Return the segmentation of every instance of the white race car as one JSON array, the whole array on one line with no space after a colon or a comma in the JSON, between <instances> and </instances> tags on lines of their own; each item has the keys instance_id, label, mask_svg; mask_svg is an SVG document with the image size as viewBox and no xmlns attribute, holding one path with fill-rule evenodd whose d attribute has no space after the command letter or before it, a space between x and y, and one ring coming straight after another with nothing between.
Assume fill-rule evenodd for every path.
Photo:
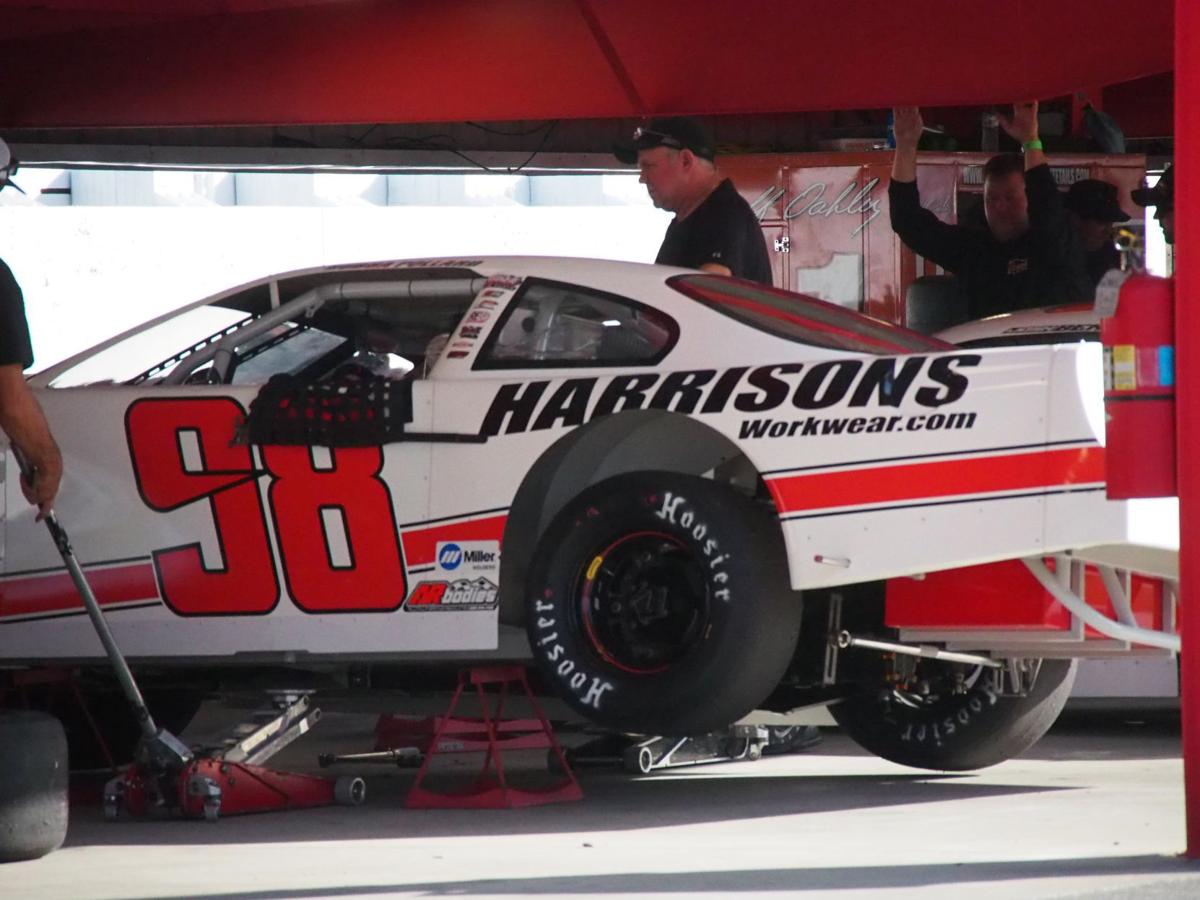
<instances>
[{"instance_id":1,"label":"white race car","mask_svg":"<svg viewBox=\"0 0 1200 900\"><path fill-rule=\"evenodd\" d=\"M1030 309L998 315L953 326L938 332L936 336L960 347L972 348L1069 343L1083 341L1098 342L1100 338L1100 317L1090 304L1071 304L1061 306Z\"/></svg>"},{"instance_id":2,"label":"white race car","mask_svg":"<svg viewBox=\"0 0 1200 900\"><path fill-rule=\"evenodd\" d=\"M687 270L597 261L533 258L471 258L356 264L288 273L230 290L101 345L31 379L67 459L58 510L120 645L154 693L194 667L226 682L271 666L354 674L356 684L421 670L410 665L533 656L546 684L589 720L617 731L684 735L723 727L752 710L834 702L833 715L866 748L910 766L976 768L1021 752L1049 727L1069 692L1075 657L1150 642L1171 652L1174 620L1126 621L1115 594L1109 631L1088 616L1108 601L1080 597L1067 574L1083 559L1120 578L1131 568L1152 575L1165 609L1178 537L1173 501L1110 502L1105 496L1100 348L1082 344L973 350L910 332L807 297ZM0 665L102 667L102 650L51 541L21 498L9 453L0 588ZM973 608L968 622L928 616L918 594L894 600L890 590L943 571L995 563L1018 566L1063 621L1015 624L1003 598Z\"/></svg>"}]
</instances>

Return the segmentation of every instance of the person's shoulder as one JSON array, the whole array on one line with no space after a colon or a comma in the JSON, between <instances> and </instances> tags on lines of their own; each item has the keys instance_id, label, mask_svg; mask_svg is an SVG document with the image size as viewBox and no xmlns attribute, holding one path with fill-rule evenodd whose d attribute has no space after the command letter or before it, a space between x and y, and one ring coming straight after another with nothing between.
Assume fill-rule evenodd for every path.
<instances>
[{"instance_id":1,"label":"person's shoulder","mask_svg":"<svg viewBox=\"0 0 1200 900\"><path fill-rule=\"evenodd\" d=\"M6 299L13 295L19 296L19 286L14 274L4 260L0 258L0 294Z\"/></svg>"},{"instance_id":2,"label":"person's shoulder","mask_svg":"<svg viewBox=\"0 0 1200 900\"><path fill-rule=\"evenodd\" d=\"M721 204L736 205L740 206L743 205L749 206L749 202L740 194L731 178L726 177L716 186L709 198Z\"/></svg>"},{"instance_id":3,"label":"person's shoulder","mask_svg":"<svg viewBox=\"0 0 1200 900\"><path fill-rule=\"evenodd\" d=\"M747 217L757 222L758 218L748 200L740 194L732 181L726 177L712 192L704 205L711 216L727 221L732 218Z\"/></svg>"}]
</instances>

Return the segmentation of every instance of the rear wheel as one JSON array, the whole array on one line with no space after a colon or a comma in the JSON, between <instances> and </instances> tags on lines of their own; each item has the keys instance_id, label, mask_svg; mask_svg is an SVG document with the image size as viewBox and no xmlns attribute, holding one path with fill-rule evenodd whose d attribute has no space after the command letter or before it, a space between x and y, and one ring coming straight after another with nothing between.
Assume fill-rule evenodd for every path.
<instances>
[{"instance_id":1,"label":"rear wheel","mask_svg":"<svg viewBox=\"0 0 1200 900\"><path fill-rule=\"evenodd\" d=\"M886 678L877 686L829 707L835 720L857 744L878 756L906 766L945 771L963 771L987 767L1016 756L1038 741L1057 719L1070 693L1076 670L1075 660L1033 660L1024 662L1037 668L1032 685L1023 696L1003 694L996 686L991 669L922 659L903 678Z\"/></svg>"},{"instance_id":2,"label":"rear wheel","mask_svg":"<svg viewBox=\"0 0 1200 900\"><path fill-rule=\"evenodd\" d=\"M44 713L22 710L0 710L0 863L38 858L60 847L65 839L68 819L67 776L67 742L62 726L55 718Z\"/></svg>"},{"instance_id":3,"label":"rear wheel","mask_svg":"<svg viewBox=\"0 0 1200 900\"><path fill-rule=\"evenodd\" d=\"M533 558L527 596L527 630L533 652L545 676L577 711L606 728L633 733L685 735L719 730L751 710L771 692L785 671L797 642L801 613L800 596L790 588L781 531L772 509L712 480L657 471L617 477L591 487L572 502L552 521Z\"/></svg>"}]
</instances>

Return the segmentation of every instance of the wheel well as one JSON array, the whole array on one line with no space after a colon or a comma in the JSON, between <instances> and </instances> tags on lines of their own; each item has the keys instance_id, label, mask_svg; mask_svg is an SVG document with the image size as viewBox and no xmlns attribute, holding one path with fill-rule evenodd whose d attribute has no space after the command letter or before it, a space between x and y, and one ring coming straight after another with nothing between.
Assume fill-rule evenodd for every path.
<instances>
[{"instance_id":1,"label":"wheel well","mask_svg":"<svg viewBox=\"0 0 1200 900\"><path fill-rule=\"evenodd\" d=\"M500 580L500 621L507 625L522 625L524 618L523 587L535 548L552 519L574 497L589 486L610 477L636 471L658 470L697 475L713 472L715 477L753 494L760 483L757 471L731 440L694 418L662 410L636 410L605 417L575 430L546 450L529 470L510 507L502 545L502 568Z\"/></svg>"}]
</instances>

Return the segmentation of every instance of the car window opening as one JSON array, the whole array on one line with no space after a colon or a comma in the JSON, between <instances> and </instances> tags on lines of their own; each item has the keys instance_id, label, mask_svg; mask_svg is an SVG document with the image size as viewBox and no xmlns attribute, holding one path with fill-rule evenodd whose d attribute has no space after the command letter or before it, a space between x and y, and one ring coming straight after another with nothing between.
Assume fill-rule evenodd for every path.
<instances>
[{"instance_id":1,"label":"car window opening","mask_svg":"<svg viewBox=\"0 0 1200 900\"><path fill-rule=\"evenodd\" d=\"M529 278L489 335L475 364L475 369L646 366L660 362L678 340L679 326L667 315L628 298L576 285Z\"/></svg>"}]
</instances>

